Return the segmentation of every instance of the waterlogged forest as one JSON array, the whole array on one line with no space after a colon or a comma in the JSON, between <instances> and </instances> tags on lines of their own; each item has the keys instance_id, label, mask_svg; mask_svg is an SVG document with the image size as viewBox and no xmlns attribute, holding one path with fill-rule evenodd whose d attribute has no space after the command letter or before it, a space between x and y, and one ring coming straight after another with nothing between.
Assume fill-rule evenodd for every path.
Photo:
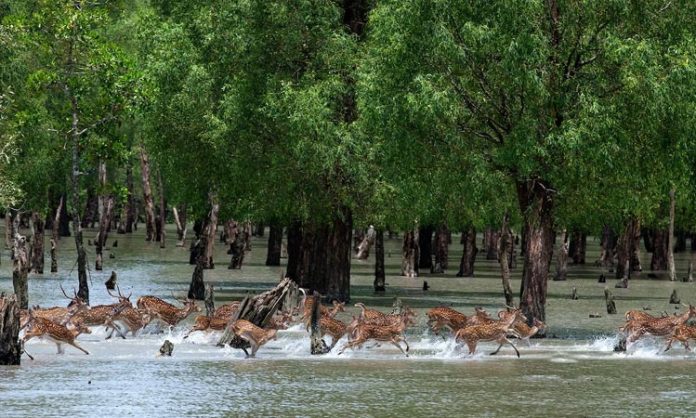
<instances>
[{"instance_id":1,"label":"waterlogged forest","mask_svg":"<svg viewBox=\"0 0 696 418\"><path fill-rule=\"evenodd\" d=\"M693 415L696 411L691 344L696 337L696 286L693 282L696 234L696 2L688 0L601 1L291 0L0 0L0 232L0 364L16 365L0 369L0 405L10 416L41 415L50 407L56 413L90 417L98 404L106 415L160 415L165 409L184 415L324 415L335 409L359 416L432 415L453 402L468 405L461 415ZM112 402L114 394L138 401L125 405Z\"/></svg>"}]
</instances>

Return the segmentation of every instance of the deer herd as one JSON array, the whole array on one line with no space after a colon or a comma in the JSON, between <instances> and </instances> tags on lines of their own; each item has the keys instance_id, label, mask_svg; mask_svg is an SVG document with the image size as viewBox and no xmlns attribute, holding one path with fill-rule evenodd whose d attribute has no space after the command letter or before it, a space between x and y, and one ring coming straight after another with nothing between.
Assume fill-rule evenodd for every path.
<instances>
[{"instance_id":1,"label":"deer herd","mask_svg":"<svg viewBox=\"0 0 696 418\"><path fill-rule=\"evenodd\" d=\"M24 332L23 343L37 336L56 343L59 354L63 352L63 345L69 345L85 353L90 353L74 342L80 334L91 334L90 327L101 326L106 327L108 340L115 332L124 340L129 332L134 337L154 320L172 328L200 309L193 300L174 298L183 305L178 307L160 298L148 295L138 298L134 307L130 300L131 294L124 296L118 288L116 294L108 291L116 303L89 307L75 292L70 297L61 286L62 293L70 302L67 307L41 308L37 306L20 312L20 325ZM530 346L529 339L545 328L545 324L534 318L530 322L519 308L507 307L491 317L485 309L477 307L470 316L449 307L440 306L426 311L427 324L432 333L445 339L444 332L451 333L457 345L466 345L469 354L473 356L479 342L496 342L499 346L490 355L496 355L504 345L511 345L518 358L521 354L510 338L522 339ZM407 329L416 324L417 313L406 306L389 314L369 308L362 303L355 303L360 312L347 323L336 318L337 314L345 311L345 304L335 301L331 307L320 306L318 322L321 337L331 336L331 343L328 349L333 350L340 339L346 337L347 341L337 354L341 354L347 349L361 348L369 340L377 345L388 343L396 347L408 358L409 346L405 335ZM229 328L236 336L248 343L251 349L250 357L254 357L260 347L276 338L278 330L285 330L294 322L302 323L309 331L314 300L301 288L303 295L298 307L275 314L264 329L250 322L236 317L241 302L234 302L220 306L210 315L197 315L193 325L184 336L184 340L194 332L223 331ZM689 351L688 341L696 338L696 326L688 325L687 320L696 317L696 307L689 306L682 315L654 317L642 311L632 310L625 313L626 322L619 330L626 335L626 343L633 343L643 336L649 335L667 338L666 352L678 340Z\"/></svg>"}]
</instances>

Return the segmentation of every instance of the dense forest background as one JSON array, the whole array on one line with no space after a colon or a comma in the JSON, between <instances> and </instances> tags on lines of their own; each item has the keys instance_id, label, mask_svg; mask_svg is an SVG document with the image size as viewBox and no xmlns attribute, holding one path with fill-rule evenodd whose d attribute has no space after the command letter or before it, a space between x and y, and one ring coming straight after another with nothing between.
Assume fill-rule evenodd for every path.
<instances>
[{"instance_id":1,"label":"dense forest background","mask_svg":"<svg viewBox=\"0 0 696 418\"><path fill-rule=\"evenodd\" d=\"M269 263L277 263L282 234L287 233L287 276L334 299L350 299L350 260L368 225L378 253L375 290L384 290L383 267L380 279L379 242L388 230L404 233L404 275L416 275L419 268L439 268L451 232L463 232L464 253L458 276L473 275L476 233L485 233L489 248L500 261L507 302L517 297L529 319L544 319L547 280L564 278L563 268L550 265L555 241L561 239L565 259L585 262L582 251L587 235L602 236L602 263L625 283L632 271L640 269L635 256L641 236L653 254L650 269L675 280L673 250L683 250L696 231L696 128L696 2L685 0L542 1L352 0L136 0L130 1L0 0L0 206L5 214L8 247L21 222L33 228L32 269L43 272L44 233L74 236L81 296L89 298L83 227L98 227L96 269L103 265L101 249L109 234L131 232L138 219L144 220L148 238L170 246L161 222L175 223L182 244L187 223L194 223L192 260L196 265L190 295L202 298L202 269L214 267L209 247L221 229L235 258L249 222L270 227ZM514 251L524 258L520 294L509 289L509 261Z\"/></svg>"}]
</instances>

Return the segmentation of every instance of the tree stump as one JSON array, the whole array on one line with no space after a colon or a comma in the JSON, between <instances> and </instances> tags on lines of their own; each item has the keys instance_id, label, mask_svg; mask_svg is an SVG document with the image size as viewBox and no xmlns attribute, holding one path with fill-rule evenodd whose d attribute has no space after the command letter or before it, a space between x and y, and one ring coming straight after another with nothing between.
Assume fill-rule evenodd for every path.
<instances>
[{"instance_id":1,"label":"tree stump","mask_svg":"<svg viewBox=\"0 0 696 418\"><path fill-rule=\"evenodd\" d=\"M165 340L162 346L160 347L159 352L159 356L172 356L172 354L174 346L169 340Z\"/></svg>"},{"instance_id":2,"label":"tree stump","mask_svg":"<svg viewBox=\"0 0 696 418\"><path fill-rule=\"evenodd\" d=\"M607 287L604 291L606 304L608 314L617 314L617 311L614 299L614 297Z\"/></svg>"},{"instance_id":3,"label":"tree stump","mask_svg":"<svg viewBox=\"0 0 696 418\"><path fill-rule=\"evenodd\" d=\"M578 295L577 290L574 286L572 289L571 296L571 300L577 300L579 299Z\"/></svg>"},{"instance_id":4,"label":"tree stump","mask_svg":"<svg viewBox=\"0 0 696 418\"><path fill-rule=\"evenodd\" d=\"M675 304L679 305L681 302L679 297L678 296L676 289L673 289L673 291L671 294L669 302L671 304Z\"/></svg>"},{"instance_id":5,"label":"tree stump","mask_svg":"<svg viewBox=\"0 0 696 418\"><path fill-rule=\"evenodd\" d=\"M289 311L296 307L299 303L299 292L297 284L289 278L283 278L276 287L252 298L248 296L242 301L236 315L231 318L224 332L217 345L222 346L229 344L234 348L245 348L249 347L248 343L240 338L236 337L231 329L231 325L238 319L245 319L258 326L263 328L267 326L274 314L279 310L284 310Z\"/></svg>"},{"instance_id":6,"label":"tree stump","mask_svg":"<svg viewBox=\"0 0 696 418\"><path fill-rule=\"evenodd\" d=\"M313 297L313 307L311 315L310 351L312 355L319 355L328 353L330 350L325 341L321 338L320 317L320 299L317 293Z\"/></svg>"},{"instance_id":7,"label":"tree stump","mask_svg":"<svg viewBox=\"0 0 696 418\"><path fill-rule=\"evenodd\" d=\"M214 313L215 309L214 302L214 292L212 284L209 283L205 285L205 300L206 314L208 317L212 317Z\"/></svg>"},{"instance_id":8,"label":"tree stump","mask_svg":"<svg viewBox=\"0 0 696 418\"><path fill-rule=\"evenodd\" d=\"M625 352L627 343L626 336L622 334L614 347L613 351L616 352Z\"/></svg>"},{"instance_id":9,"label":"tree stump","mask_svg":"<svg viewBox=\"0 0 696 418\"><path fill-rule=\"evenodd\" d=\"M112 271L110 276L108 280L105 283L107 290L115 290L116 286L117 278L115 271Z\"/></svg>"},{"instance_id":10,"label":"tree stump","mask_svg":"<svg viewBox=\"0 0 696 418\"><path fill-rule=\"evenodd\" d=\"M22 345L18 338L20 326L19 325L19 305L15 296L7 297L3 295L0 295L0 365L19 365L22 352Z\"/></svg>"}]
</instances>

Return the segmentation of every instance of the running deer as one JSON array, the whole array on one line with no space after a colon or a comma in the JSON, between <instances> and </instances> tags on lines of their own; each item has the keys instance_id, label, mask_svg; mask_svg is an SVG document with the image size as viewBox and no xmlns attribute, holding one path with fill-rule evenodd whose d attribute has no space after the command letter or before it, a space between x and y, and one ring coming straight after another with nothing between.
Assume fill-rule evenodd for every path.
<instances>
[{"instance_id":1,"label":"running deer","mask_svg":"<svg viewBox=\"0 0 696 418\"><path fill-rule=\"evenodd\" d=\"M251 354L249 354L246 348L242 348L247 356L248 357L254 357L259 348L268 342L268 341L276 339L277 331L276 329L263 329L246 320L241 319L236 321L232 325L232 330L236 336L248 342L251 347Z\"/></svg>"},{"instance_id":2,"label":"running deer","mask_svg":"<svg viewBox=\"0 0 696 418\"><path fill-rule=\"evenodd\" d=\"M137 307L150 315L152 319L158 319L166 323L172 328L191 314L195 312L200 312L201 310L192 299L179 299L174 297L185 306L182 308L178 308L171 304L161 299L154 296L142 296L137 301Z\"/></svg>"},{"instance_id":3,"label":"running deer","mask_svg":"<svg viewBox=\"0 0 696 418\"><path fill-rule=\"evenodd\" d=\"M28 324L28 329L25 334L22 341L25 343L32 338L36 337L45 338L53 342L57 345L58 354L63 354L62 344L68 344L80 350L86 354L90 353L75 343L75 338L82 333L89 334L92 332L88 328L78 324L73 328L69 328L64 325L58 324L47 319L33 316L32 312L28 312L30 317Z\"/></svg>"},{"instance_id":4,"label":"running deer","mask_svg":"<svg viewBox=\"0 0 696 418\"><path fill-rule=\"evenodd\" d=\"M455 333L455 340L458 342L465 342L469 349L469 354L474 355L478 341L495 341L499 343L498 347L491 355L497 354L505 342L514 348L518 358L520 356L519 352L515 346L506 336L511 333L519 337L514 329L510 328L516 320L526 321L526 317L522 314L520 309L515 309L510 311L502 311L498 314L500 319L489 324L477 325L468 326L459 330Z\"/></svg>"},{"instance_id":5,"label":"running deer","mask_svg":"<svg viewBox=\"0 0 696 418\"><path fill-rule=\"evenodd\" d=\"M61 291L66 298L71 301L68 307L39 308L38 306L33 309L32 314L34 317L47 319L58 324L64 325L72 316L78 312L88 309L88 306L83 299L78 296L75 290L73 291L74 295L73 297L68 296L64 289L59 285ZM29 320L29 310L20 310L20 325L23 329L27 324Z\"/></svg>"},{"instance_id":6,"label":"running deer","mask_svg":"<svg viewBox=\"0 0 696 418\"><path fill-rule=\"evenodd\" d=\"M403 307L401 314L393 314L395 313L386 314L374 309L368 308L362 303L358 303L354 305L362 310L359 317L362 323L366 324L386 326L389 325L397 325L404 317L407 327L415 324L414 318L417 316L416 312L407 307Z\"/></svg>"},{"instance_id":7,"label":"running deer","mask_svg":"<svg viewBox=\"0 0 696 418\"><path fill-rule=\"evenodd\" d=\"M184 337L184 339L189 337L191 333L198 331L202 331L213 330L219 331L224 330L227 324L230 321L226 318L216 318L215 316L211 317L203 315L200 315L195 318L195 322L193 326Z\"/></svg>"},{"instance_id":8,"label":"running deer","mask_svg":"<svg viewBox=\"0 0 696 418\"><path fill-rule=\"evenodd\" d=\"M357 324L352 334L353 338L347 343L344 346L338 354L342 354L347 348L361 347L367 340L375 340L379 342L389 342L398 348L404 354L408 357L409 346L404 336L404 332L406 328L408 319L408 315L402 315L398 324L384 326L361 323ZM401 341L405 344L406 348L405 350L400 346Z\"/></svg>"},{"instance_id":9,"label":"running deer","mask_svg":"<svg viewBox=\"0 0 696 418\"><path fill-rule=\"evenodd\" d=\"M236 301L229 304L222 305L216 309L213 314L213 318L223 319L227 319L227 320L231 319L234 315L238 311L240 306L240 302Z\"/></svg>"},{"instance_id":10,"label":"running deer","mask_svg":"<svg viewBox=\"0 0 696 418\"><path fill-rule=\"evenodd\" d=\"M453 332L470 325L478 325L493 322L486 311L480 307L475 307L475 315L468 317L460 312L448 307L436 307L427 312L428 319L428 324L436 336L444 328L448 329Z\"/></svg>"},{"instance_id":11,"label":"running deer","mask_svg":"<svg viewBox=\"0 0 696 418\"><path fill-rule=\"evenodd\" d=\"M306 326L307 331L310 327L311 315L312 311L314 302L314 298L307 297L306 291L302 288L299 289L303 293L303 297L301 305L303 306L303 314L301 320ZM340 312L344 312L345 303L339 302L336 300L332 302L333 306L330 310L323 305L319 305L319 313L321 317L327 316L328 317L333 318Z\"/></svg>"},{"instance_id":12,"label":"running deer","mask_svg":"<svg viewBox=\"0 0 696 418\"><path fill-rule=\"evenodd\" d=\"M151 321L151 316L144 310L130 306L125 306L121 305L114 308L111 315L106 320L105 325L112 330L106 338L106 339L110 339L115 331L122 335L120 328L121 325L125 326L126 330L126 334L130 331L133 337Z\"/></svg>"},{"instance_id":13,"label":"running deer","mask_svg":"<svg viewBox=\"0 0 696 418\"><path fill-rule=\"evenodd\" d=\"M674 341L680 341L684 346L687 351L691 351L688 343L689 339L696 339L696 326L684 324L681 324L676 327L668 341L668 345L664 351L668 351L671 347Z\"/></svg>"},{"instance_id":14,"label":"running deer","mask_svg":"<svg viewBox=\"0 0 696 418\"><path fill-rule=\"evenodd\" d=\"M518 320L514 322L513 327L516 336L517 336L522 340L526 341L527 345L531 346L530 338L537 334L538 332L546 329L546 325L542 322L535 318L534 318L533 322L533 326L531 327L524 321Z\"/></svg>"},{"instance_id":15,"label":"running deer","mask_svg":"<svg viewBox=\"0 0 696 418\"><path fill-rule=\"evenodd\" d=\"M353 316L353 319L350 324L347 324L334 318L326 317L321 317L320 322L321 338L328 334L333 338L328 350L332 350L338 341L346 334L352 335L353 331L358 325L360 321L358 317Z\"/></svg>"},{"instance_id":16,"label":"running deer","mask_svg":"<svg viewBox=\"0 0 696 418\"><path fill-rule=\"evenodd\" d=\"M689 305L687 310L680 315L669 316L660 318L655 318L640 320L629 321L623 328L629 334L626 340L627 343L634 342L646 334L656 336L668 336L672 334L677 326L682 325L691 318L696 317L696 307Z\"/></svg>"},{"instance_id":17,"label":"running deer","mask_svg":"<svg viewBox=\"0 0 696 418\"><path fill-rule=\"evenodd\" d=\"M98 305L79 312L72 316L71 320L69 321L76 325L87 326L107 326L115 309L132 307L130 300L131 293L127 296L123 296L118 285L117 288L118 294L116 295L112 294L110 290L107 289L108 294L112 297L118 299L118 303L103 305ZM117 326L114 330L125 340L125 336Z\"/></svg>"}]
</instances>

